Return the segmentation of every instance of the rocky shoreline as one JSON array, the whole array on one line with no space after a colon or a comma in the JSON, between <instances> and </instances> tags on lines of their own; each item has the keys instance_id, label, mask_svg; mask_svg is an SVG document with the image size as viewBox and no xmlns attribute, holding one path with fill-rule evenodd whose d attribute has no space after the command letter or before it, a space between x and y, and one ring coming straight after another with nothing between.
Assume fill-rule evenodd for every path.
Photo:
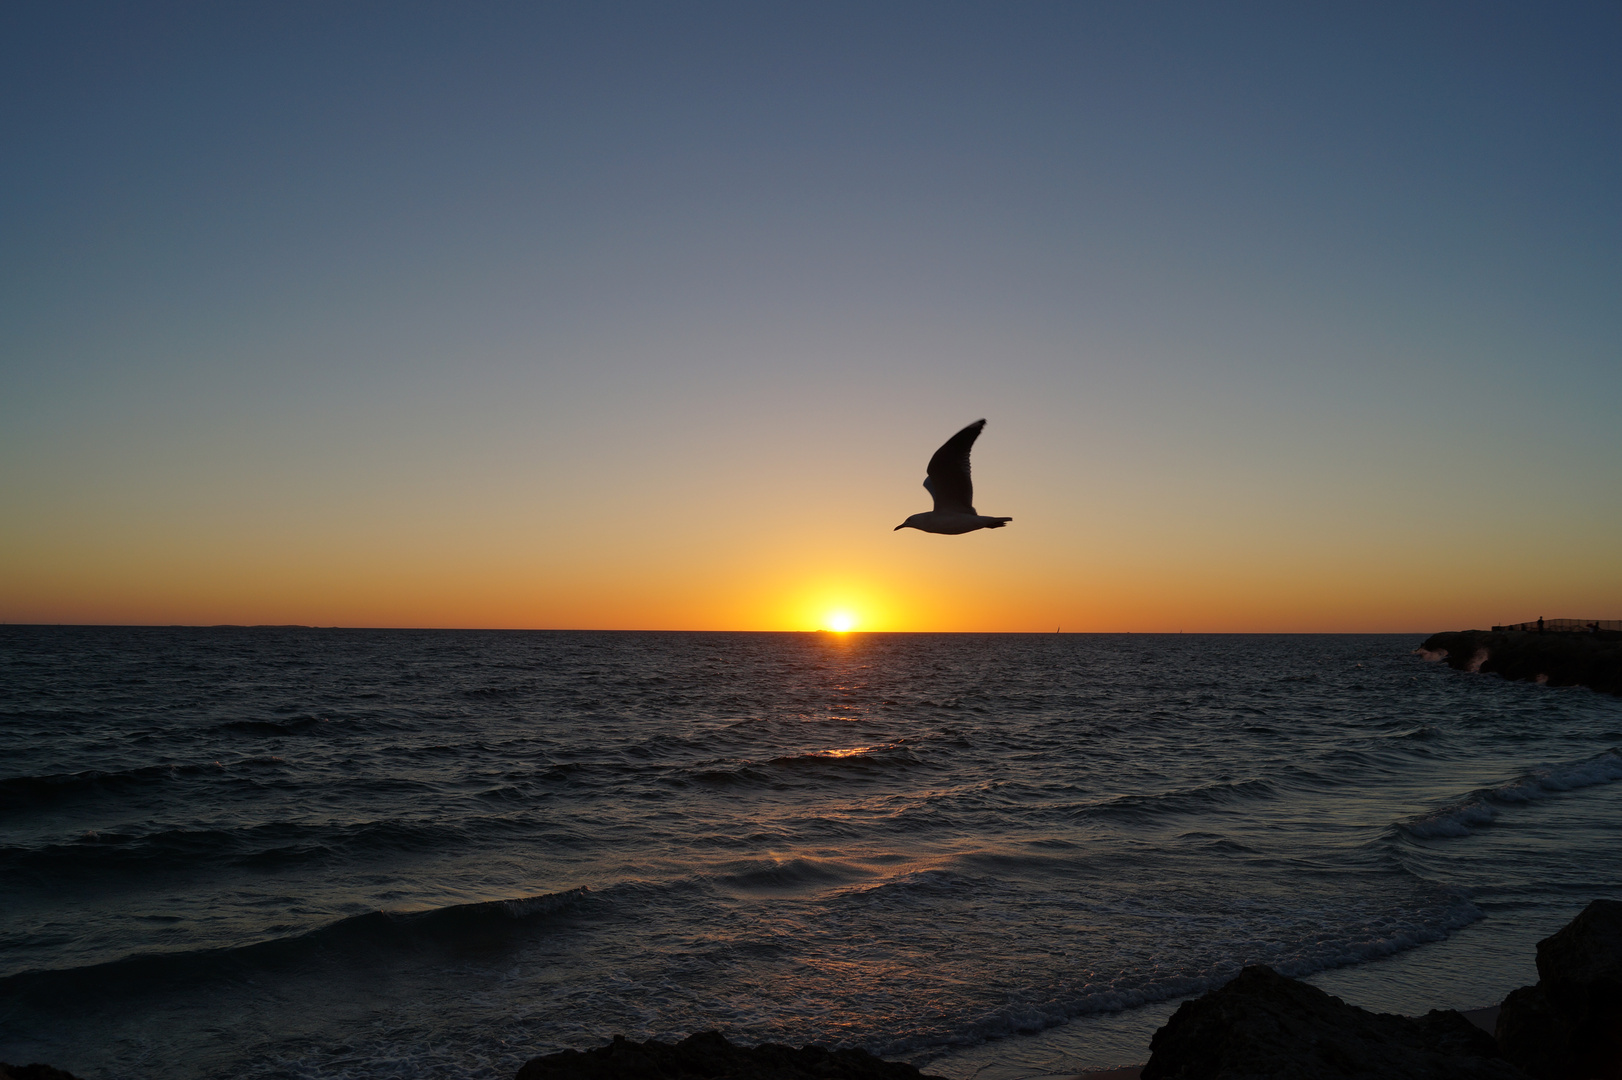
<instances>
[{"instance_id":1,"label":"rocky shoreline","mask_svg":"<svg viewBox=\"0 0 1622 1080\"><path fill-rule=\"evenodd\" d=\"M1311 1078L1361 1075L1439 1080L1525 1080L1526 1074L1505 1059L1493 1037L1453 1010L1435 1010L1420 1018L1368 1012L1308 984L1283 976L1264 966L1251 966L1220 989L1183 1004L1151 1040L1152 1057L1141 1073L1142 1080L1191 1080L1221 1077L1278 1077Z\"/></svg>"},{"instance_id":2,"label":"rocky shoreline","mask_svg":"<svg viewBox=\"0 0 1622 1080\"><path fill-rule=\"evenodd\" d=\"M1594 900L1571 923L1537 945L1538 984L1511 992L1499 1010L1492 1036L1455 1010L1436 1010L1417 1018L1369 1012L1262 965L1247 967L1226 985L1182 1004L1150 1041L1151 1059L1141 1069L1089 1075L1093 1078L1141 1076L1141 1080L1330 1080L1335 1077L1392 1080L1622 1080L1622 900ZM713 1030L671 1044L622 1038L585 1052L570 1050L532 1058L521 1067L514 1080L939 1080L906 1063L887 1061L861 1050L769 1045L738 1047ZM14 1066L0 1063L0 1080L76 1080L68 1073L43 1065Z\"/></svg>"},{"instance_id":3,"label":"rocky shoreline","mask_svg":"<svg viewBox=\"0 0 1622 1080\"><path fill-rule=\"evenodd\" d=\"M1142 1080L1276 1080L1375 1076L1393 1080L1613 1080L1622 1079L1622 901L1596 900L1563 929L1537 944L1538 984L1511 992L1498 1012L1494 1035L1488 1035L1455 1010L1435 1010L1420 1018L1371 1013L1261 966L1247 968L1228 985L1182 1005L1151 1041L1152 1058L1142 1071Z\"/></svg>"},{"instance_id":4,"label":"rocky shoreline","mask_svg":"<svg viewBox=\"0 0 1622 1080\"><path fill-rule=\"evenodd\" d=\"M1140 1080L1325 1080L1354 1077L1387 1080L1622 1080L1622 901L1595 900L1566 927L1537 945L1538 984L1512 992L1501 1007L1491 1036L1456 1010L1436 1010L1417 1018L1369 1012L1261 965L1248 967L1225 986L1182 1004L1153 1038ZM911 1065L885 1061L862 1051L780 1046L736 1047L714 1031L671 1044L618 1041L584 1053L569 1051L532 1059L518 1072L518 1080L934 1080Z\"/></svg>"},{"instance_id":5,"label":"rocky shoreline","mask_svg":"<svg viewBox=\"0 0 1622 1080\"><path fill-rule=\"evenodd\" d=\"M1417 651L1428 659L1442 660L1456 670L1495 673L1507 679L1528 681L1555 686L1584 686L1601 692L1622 695L1622 631L1560 632L1466 630L1438 633L1426 639Z\"/></svg>"}]
</instances>

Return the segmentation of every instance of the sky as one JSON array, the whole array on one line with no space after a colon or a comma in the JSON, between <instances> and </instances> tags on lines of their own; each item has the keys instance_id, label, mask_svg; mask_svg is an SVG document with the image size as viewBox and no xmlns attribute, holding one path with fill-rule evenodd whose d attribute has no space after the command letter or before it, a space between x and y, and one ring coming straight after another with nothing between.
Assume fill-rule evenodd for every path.
<instances>
[{"instance_id":1,"label":"sky","mask_svg":"<svg viewBox=\"0 0 1622 1080\"><path fill-rule=\"evenodd\" d=\"M711 3L95 3L55 0L0 7L0 619L8 622L784 630L821 629L840 612L865 631L1430 632L1539 617L1622 619L1622 9L1613 3ZM973 456L977 508L1012 525L952 538L893 527L931 504L921 484L929 454L955 430L987 417Z\"/></svg>"}]
</instances>

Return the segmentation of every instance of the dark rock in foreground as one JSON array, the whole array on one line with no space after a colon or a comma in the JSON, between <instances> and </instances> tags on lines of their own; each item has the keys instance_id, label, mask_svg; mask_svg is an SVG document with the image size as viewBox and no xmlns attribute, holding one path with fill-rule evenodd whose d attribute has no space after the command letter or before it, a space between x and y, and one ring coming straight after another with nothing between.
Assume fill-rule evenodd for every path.
<instances>
[{"instance_id":1,"label":"dark rock in foreground","mask_svg":"<svg viewBox=\"0 0 1622 1080\"><path fill-rule=\"evenodd\" d=\"M78 1080L72 1074L45 1064L11 1065L0 1061L0 1080Z\"/></svg>"},{"instance_id":2,"label":"dark rock in foreground","mask_svg":"<svg viewBox=\"0 0 1622 1080\"><path fill-rule=\"evenodd\" d=\"M1561 931L1537 943L1538 984L1511 992L1501 1008L1495 1032L1505 1055L1538 1080L1622 1080L1622 901L1595 900Z\"/></svg>"},{"instance_id":3,"label":"dark rock in foreground","mask_svg":"<svg viewBox=\"0 0 1622 1080\"><path fill-rule=\"evenodd\" d=\"M1225 986L1183 1004L1151 1040L1152 1057L1141 1073L1143 1080L1313 1080L1320 1078L1379 1078L1383 1080L1526 1080L1526 1074L1502 1057L1493 1039L1455 1011L1434 1011L1419 1019L1366 1012L1307 984L1280 975L1266 966L1251 966Z\"/></svg>"},{"instance_id":4,"label":"dark rock in foreground","mask_svg":"<svg viewBox=\"0 0 1622 1080\"><path fill-rule=\"evenodd\" d=\"M1588 633L1467 630L1434 634L1419 647L1422 655L1445 660L1454 669L1496 673L1507 679L1539 682L1555 686L1579 685L1614 694L1622 694L1622 633L1608 631L1597 634Z\"/></svg>"},{"instance_id":5,"label":"dark rock in foreground","mask_svg":"<svg viewBox=\"0 0 1622 1080\"><path fill-rule=\"evenodd\" d=\"M584 1052L570 1050L531 1059L517 1072L517 1080L686 1080L690 1078L733 1078L755 1080L933 1080L911 1065L883 1060L862 1050L846 1049L831 1051L812 1046L798 1048L768 1043L751 1049L732 1044L717 1031L695 1034L673 1045L651 1040L640 1044L617 1036L611 1044Z\"/></svg>"}]
</instances>

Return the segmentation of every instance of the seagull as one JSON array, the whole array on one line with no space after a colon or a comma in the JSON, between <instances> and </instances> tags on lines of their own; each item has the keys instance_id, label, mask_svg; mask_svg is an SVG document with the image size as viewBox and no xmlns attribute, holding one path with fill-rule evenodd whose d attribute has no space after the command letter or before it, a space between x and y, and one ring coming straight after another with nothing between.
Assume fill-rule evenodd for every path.
<instances>
[{"instance_id":1,"label":"seagull","mask_svg":"<svg viewBox=\"0 0 1622 1080\"><path fill-rule=\"evenodd\" d=\"M1013 518L978 515L972 504L973 492L969 459L972 446L984 427L985 418L963 428L938 449L929 461L923 485L934 499L934 511L913 514L893 531L908 527L931 533L956 535L984 528L1001 528Z\"/></svg>"}]
</instances>

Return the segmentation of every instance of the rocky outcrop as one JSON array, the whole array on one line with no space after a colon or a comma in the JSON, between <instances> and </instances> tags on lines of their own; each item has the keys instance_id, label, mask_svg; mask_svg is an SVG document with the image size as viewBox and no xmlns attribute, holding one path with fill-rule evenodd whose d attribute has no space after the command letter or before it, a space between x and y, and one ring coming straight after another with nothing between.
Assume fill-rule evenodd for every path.
<instances>
[{"instance_id":1,"label":"rocky outcrop","mask_svg":"<svg viewBox=\"0 0 1622 1080\"><path fill-rule=\"evenodd\" d=\"M78 1080L70 1073L45 1064L11 1065L0 1061L0 1080Z\"/></svg>"},{"instance_id":2,"label":"rocky outcrop","mask_svg":"<svg viewBox=\"0 0 1622 1080\"><path fill-rule=\"evenodd\" d=\"M707 1080L881 1080L939 1080L924 1076L915 1066L884 1060L858 1049L828 1050L812 1046L797 1048L770 1043L751 1048L735 1046L716 1031L691 1035L674 1045L651 1040L639 1044L617 1036L611 1044L583 1052L570 1050L531 1059L518 1071L516 1080Z\"/></svg>"},{"instance_id":3,"label":"rocky outcrop","mask_svg":"<svg viewBox=\"0 0 1622 1080\"><path fill-rule=\"evenodd\" d=\"M1420 1019L1366 1012L1307 984L1280 975L1266 966L1251 966L1225 986L1183 1004L1151 1040L1151 1058L1141 1073L1143 1080L1322 1080L1329 1078L1361 1078L1387 1080L1526 1080L1526 1074L1502 1058L1494 1039L1455 1011L1433 1011Z\"/></svg>"},{"instance_id":4,"label":"rocky outcrop","mask_svg":"<svg viewBox=\"0 0 1622 1080\"><path fill-rule=\"evenodd\" d=\"M1580 685L1604 692L1622 695L1622 632L1582 633L1467 630L1434 634L1419 647L1420 654L1435 659L1443 659L1454 669L1495 673L1509 679L1539 682L1555 686Z\"/></svg>"},{"instance_id":5,"label":"rocky outcrop","mask_svg":"<svg viewBox=\"0 0 1622 1080\"><path fill-rule=\"evenodd\" d=\"M1540 1080L1622 1080L1622 901L1596 900L1560 931L1537 945L1538 984L1513 991L1501 1006L1495 1034L1506 1057Z\"/></svg>"}]
</instances>

